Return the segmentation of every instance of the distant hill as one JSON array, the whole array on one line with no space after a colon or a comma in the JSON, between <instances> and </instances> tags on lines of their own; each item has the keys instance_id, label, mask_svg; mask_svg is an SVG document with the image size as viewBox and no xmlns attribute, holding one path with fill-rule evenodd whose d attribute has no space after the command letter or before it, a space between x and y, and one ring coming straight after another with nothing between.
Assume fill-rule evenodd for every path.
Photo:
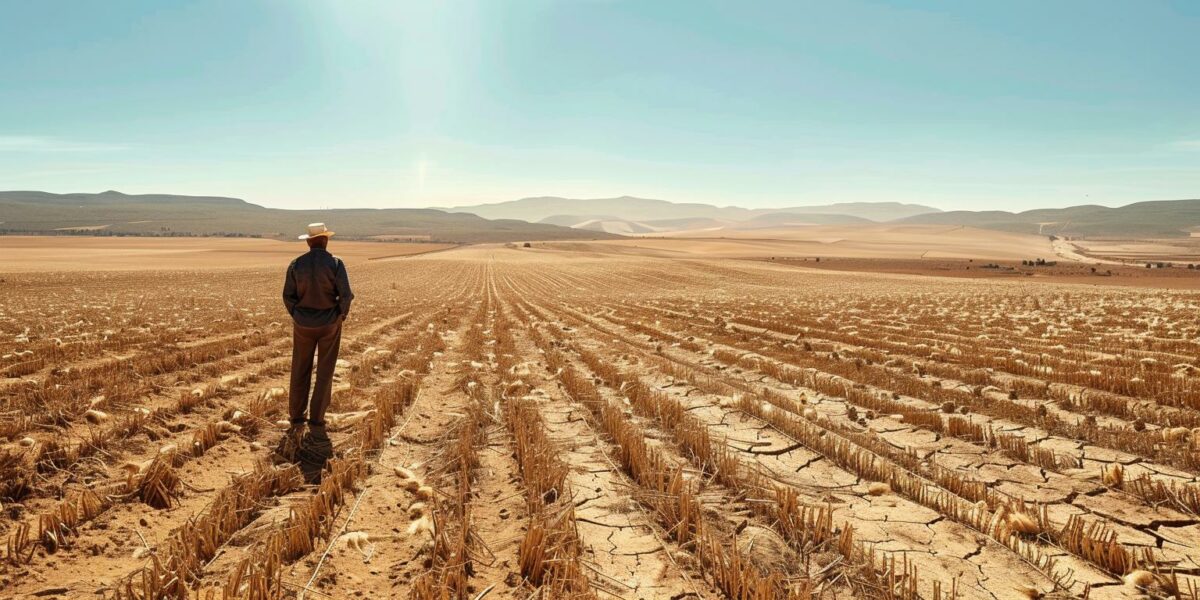
<instances>
[{"instance_id":1,"label":"distant hill","mask_svg":"<svg viewBox=\"0 0 1200 600\"><path fill-rule=\"evenodd\" d=\"M268 208L234 198L167 195L128 195L118 192L60 194L32 191L0 192L0 233L74 233L98 235L231 235L273 237L293 237L303 232L307 222L328 222L339 236L359 238L404 238L465 243L534 240L596 239L617 237L610 234L508 219L490 220L471 214L446 212L434 209L358 209L292 210Z\"/></svg>"},{"instance_id":2,"label":"distant hill","mask_svg":"<svg viewBox=\"0 0 1200 600\"><path fill-rule=\"evenodd\" d=\"M755 211L756 215L784 213L794 215L824 215L829 218L840 216L854 217L861 220L879 222L887 222L917 215L941 213L940 209L917 204L910 204L895 202L850 202L816 206L809 206L774 209L761 209Z\"/></svg>"},{"instance_id":3,"label":"distant hill","mask_svg":"<svg viewBox=\"0 0 1200 600\"><path fill-rule=\"evenodd\" d=\"M457 207L444 209L453 212L466 212L486 218L507 218L537 222L552 218L555 225L574 219L580 222L591 220L620 220L644 223L654 221L681 219L712 219L734 222L744 221L759 215L775 213L844 215L880 222L928 213L937 213L939 209L926 206L891 202L866 202L844 203L816 206L765 209L751 209L735 206L718 207L713 205L696 203L678 203L661 200L624 196L616 198L586 199L573 199L557 197L536 197L490 204Z\"/></svg>"},{"instance_id":4,"label":"distant hill","mask_svg":"<svg viewBox=\"0 0 1200 600\"><path fill-rule=\"evenodd\" d=\"M717 235L721 232L730 232L744 230L795 226L824 225L867 224L874 222L863 218L841 214L771 212L752 216L740 221L705 217L688 217L668 219L633 220L601 215L555 215L541 220L541 222L591 231L599 231L622 235L645 235L707 231Z\"/></svg>"},{"instance_id":5,"label":"distant hill","mask_svg":"<svg viewBox=\"0 0 1200 600\"><path fill-rule=\"evenodd\" d=\"M606 215L555 215L541 220L541 223L551 224L592 231L604 231L620 235L645 234L724 227L734 222L702 217L693 217L670 219L656 219L641 221L630 220Z\"/></svg>"},{"instance_id":6,"label":"distant hill","mask_svg":"<svg viewBox=\"0 0 1200 600\"><path fill-rule=\"evenodd\" d=\"M594 219L573 224L572 229L609 233L619 235L630 235L659 233L665 230L641 222L618 219Z\"/></svg>"},{"instance_id":7,"label":"distant hill","mask_svg":"<svg viewBox=\"0 0 1200 600\"><path fill-rule=\"evenodd\" d=\"M706 204L669 202L664 200L648 199L624 196L617 198L595 199L572 199L557 197L535 197L497 203L449 208L444 210L455 212L466 212L486 218L508 218L537 222L550 217L568 215L609 215L613 218L634 221L691 217L725 218L738 219L750 213L747 209L736 207L718 207Z\"/></svg>"},{"instance_id":8,"label":"distant hill","mask_svg":"<svg viewBox=\"0 0 1200 600\"><path fill-rule=\"evenodd\" d=\"M775 212L755 216L737 224L737 228L742 229L813 225L830 225L867 224L875 222L862 217L844 214L803 213L787 212Z\"/></svg>"},{"instance_id":9,"label":"distant hill","mask_svg":"<svg viewBox=\"0 0 1200 600\"><path fill-rule=\"evenodd\" d=\"M565 227L574 227L579 224L590 221L620 220L620 218L612 215L553 215L536 221L539 223L554 225Z\"/></svg>"},{"instance_id":10,"label":"distant hill","mask_svg":"<svg viewBox=\"0 0 1200 600\"><path fill-rule=\"evenodd\" d=\"M1116 207L1085 205L1064 208L1038 209L1016 213L1005 211L944 211L921 205L894 203L845 203L822 206L761 209L678 203L629 197L588 200L542 197L451 210L477 210L484 216L511 216L515 218L535 218L544 210L556 211L540 218L546 223L594 231L638 235L697 232L709 232L719 236L722 230L729 232L751 229L814 225L848 225L873 222L911 224L958 225L1019 233L1076 237L1158 238L1187 236L1200 230L1200 200L1147 201Z\"/></svg>"},{"instance_id":11,"label":"distant hill","mask_svg":"<svg viewBox=\"0 0 1200 600\"><path fill-rule=\"evenodd\" d=\"M1078 237L1186 237L1193 231L1200 231L1200 199L1140 202L1114 208L1095 205L1084 205L1058 209L1039 209L1015 213L1004 211L953 211L913 216L898 221L904 223L965 225L1013 232Z\"/></svg>"},{"instance_id":12,"label":"distant hill","mask_svg":"<svg viewBox=\"0 0 1200 600\"><path fill-rule=\"evenodd\" d=\"M886 202L841 203L822 206L758 209L626 197L591 200L543 197L450 209L358 209L294 210L267 208L237 198L155 194L129 195L118 192L60 194L32 191L0 192L0 233L46 233L100 235L225 235L293 238L309 222L328 221L341 236L356 238L401 238L462 243L616 238L620 235L676 234L683 232L731 232L767 228L888 223L958 225L1021 233L1078 237L1184 237L1200 229L1200 199L1140 202L1116 208L1094 205L1024 211L942 211L927 206Z\"/></svg>"},{"instance_id":13,"label":"distant hill","mask_svg":"<svg viewBox=\"0 0 1200 600\"><path fill-rule=\"evenodd\" d=\"M725 220L701 217L686 217L684 218L651 220L643 222L646 226L655 228L659 230L688 230L711 229L731 226L734 222Z\"/></svg>"}]
</instances>

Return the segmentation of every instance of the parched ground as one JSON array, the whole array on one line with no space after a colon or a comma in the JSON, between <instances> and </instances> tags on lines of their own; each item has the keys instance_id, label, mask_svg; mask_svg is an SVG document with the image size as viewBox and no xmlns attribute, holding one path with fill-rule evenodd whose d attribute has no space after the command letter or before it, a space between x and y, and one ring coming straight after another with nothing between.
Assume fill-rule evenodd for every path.
<instances>
[{"instance_id":1,"label":"parched ground","mask_svg":"<svg viewBox=\"0 0 1200 600\"><path fill-rule=\"evenodd\" d=\"M1119 239L1073 240L1072 242L1085 257L1139 264L1149 261L1200 262L1200 236L1194 233L1190 237L1162 239Z\"/></svg>"},{"instance_id":2,"label":"parched ground","mask_svg":"<svg viewBox=\"0 0 1200 600\"><path fill-rule=\"evenodd\" d=\"M288 261L307 250L303 241L247 238L166 237L162 238L127 236L98 237L86 236L26 236L0 235L0 245L6 250L0 258L0 273L37 273L91 271L206 270L271 266ZM338 239L336 246L339 255L349 264L438 251L453 248L455 244L346 241Z\"/></svg>"},{"instance_id":3,"label":"parched ground","mask_svg":"<svg viewBox=\"0 0 1200 600\"><path fill-rule=\"evenodd\" d=\"M1145 268L1144 264L1119 264L1060 261L1047 265L1009 260L955 259L882 259L822 258L819 262L813 257L778 257L759 258L763 260L812 269L853 272L908 274L959 279L997 279L1020 280L1025 278L1036 283L1070 283L1074 284L1185 290L1200 290L1200 271L1186 268L1188 263L1176 263L1168 268Z\"/></svg>"},{"instance_id":4,"label":"parched ground","mask_svg":"<svg viewBox=\"0 0 1200 600\"><path fill-rule=\"evenodd\" d=\"M295 467L268 460L283 431L290 332L277 295L283 264L197 276L176 270L9 273L0 303L0 536L0 598L611 598L697 599L904 598L1196 598L1200 564L1200 298L1193 292L1003 279L961 279L810 269L801 264L637 251L631 242L615 253L593 245L475 246L393 260L352 262L351 274L358 299L345 331L330 421L337 456L319 486L303 484Z\"/></svg>"},{"instance_id":5,"label":"parched ground","mask_svg":"<svg viewBox=\"0 0 1200 600\"><path fill-rule=\"evenodd\" d=\"M1013 233L955 225L855 224L851 225L794 225L748 229L722 228L648 234L632 239L591 242L591 246L617 248L636 246L643 250L707 257L775 256L909 259L926 258L936 259L977 258L1016 260L1038 258L1051 259L1057 256L1048 236ZM589 244L585 242L561 242L568 245Z\"/></svg>"}]
</instances>

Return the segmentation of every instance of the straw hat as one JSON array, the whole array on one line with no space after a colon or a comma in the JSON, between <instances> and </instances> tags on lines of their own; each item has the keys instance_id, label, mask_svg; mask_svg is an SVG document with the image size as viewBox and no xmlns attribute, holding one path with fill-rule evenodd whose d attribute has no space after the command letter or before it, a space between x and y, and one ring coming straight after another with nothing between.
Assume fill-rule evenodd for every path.
<instances>
[{"instance_id":1,"label":"straw hat","mask_svg":"<svg viewBox=\"0 0 1200 600\"><path fill-rule=\"evenodd\" d=\"M307 226L308 233L303 235L298 236L298 239L305 240L312 238L325 236L326 237L334 236L334 232L329 230L324 223L312 223Z\"/></svg>"}]
</instances>

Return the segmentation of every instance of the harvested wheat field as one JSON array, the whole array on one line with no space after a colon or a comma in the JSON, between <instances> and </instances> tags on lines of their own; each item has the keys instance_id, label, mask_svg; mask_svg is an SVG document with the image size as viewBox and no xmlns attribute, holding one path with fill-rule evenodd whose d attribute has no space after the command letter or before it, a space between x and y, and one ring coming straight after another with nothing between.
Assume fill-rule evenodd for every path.
<instances>
[{"instance_id":1,"label":"harvested wheat field","mask_svg":"<svg viewBox=\"0 0 1200 600\"><path fill-rule=\"evenodd\" d=\"M253 238L169 237L159 238L131 237L37 236L6 236L0 237L0 247L7 251L0 258L0 273L99 270L210 270L287 264L297 252L296 241ZM455 244L345 241L338 239L339 255L350 265L369 260L382 260L453 248Z\"/></svg>"},{"instance_id":2,"label":"harvested wheat field","mask_svg":"<svg viewBox=\"0 0 1200 600\"><path fill-rule=\"evenodd\" d=\"M776 227L751 229L685 231L638 239L598 242L593 245L621 246L636 245L644 248L724 257L771 256L778 255L859 258L972 258L1009 259L1054 258L1056 253L1048 237L989 230L960 226L874 224L846 226L822 225Z\"/></svg>"},{"instance_id":3,"label":"harvested wheat field","mask_svg":"<svg viewBox=\"0 0 1200 600\"><path fill-rule=\"evenodd\" d=\"M922 598L1197 598L1200 568L1200 297L1183 291L823 271L756 261L479 245L396 260L350 263L357 299L344 336L329 424L337 455L319 486L306 486L295 466L273 466L268 457L283 433L291 332L278 295L285 263L199 275L169 270L7 274L0 304L0 535L0 598L150 598L678 599Z\"/></svg>"}]
</instances>

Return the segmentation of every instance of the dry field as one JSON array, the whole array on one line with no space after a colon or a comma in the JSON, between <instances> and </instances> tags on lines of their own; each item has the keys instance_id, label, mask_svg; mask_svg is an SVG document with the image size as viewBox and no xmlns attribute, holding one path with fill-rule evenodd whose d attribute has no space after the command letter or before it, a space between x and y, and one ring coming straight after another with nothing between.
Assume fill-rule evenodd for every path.
<instances>
[{"instance_id":1,"label":"dry field","mask_svg":"<svg viewBox=\"0 0 1200 600\"><path fill-rule=\"evenodd\" d=\"M1078 240L1073 242L1086 256L1136 264L1141 264L1147 261L1167 261L1183 263L1200 263L1200 234L1193 233L1192 237L1154 240L1123 240L1119 239L1109 240Z\"/></svg>"},{"instance_id":2,"label":"dry field","mask_svg":"<svg viewBox=\"0 0 1200 600\"><path fill-rule=\"evenodd\" d=\"M927 258L1054 259L1056 252L1048 237L989 230L952 225L864 224L849 225L816 225L734 230L717 229L678 232L670 234L651 234L640 239L597 242L596 245L626 246L632 245L652 249L712 256L734 257L783 255L788 256L907 259Z\"/></svg>"},{"instance_id":3,"label":"dry field","mask_svg":"<svg viewBox=\"0 0 1200 600\"><path fill-rule=\"evenodd\" d=\"M282 434L290 334L278 294L284 264L197 275L174 271L8 273L0 303L0 536L0 598L303 598L761 600L815 598L1196 598L1200 567L1200 297L1180 291L822 271L757 261L599 253L587 249L476 246L391 261L362 261L350 270L358 297L345 334L330 424L338 454L320 487L304 486L296 468L271 466L269 452Z\"/></svg>"},{"instance_id":4,"label":"dry field","mask_svg":"<svg viewBox=\"0 0 1200 600\"><path fill-rule=\"evenodd\" d=\"M103 270L202 270L239 268L285 264L305 249L304 242L249 238L184 238L49 236L0 236L0 248L5 249L0 259L0 273ZM338 240L339 255L350 265L367 260L379 260L447 249L455 245L430 243L381 243Z\"/></svg>"},{"instance_id":5,"label":"dry field","mask_svg":"<svg viewBox=\"0 0 1200 600\"><path fill-rule=\"evenodd\" d=\"M927 259L889 259L823 258L818 262L811 258L761 258L779 263L809 268L849 272L896 273L956 278L981 278L1018 280L1024 278L1040 283L1048 282L1111 286L1127 286L1147 288L1200 290L1200 273L1183 265L1160 269L1148 269L1141 265L1121 265L1058 260L1052 265L1025 264L1015 260Z\"/></svg>"}]
</instances>

